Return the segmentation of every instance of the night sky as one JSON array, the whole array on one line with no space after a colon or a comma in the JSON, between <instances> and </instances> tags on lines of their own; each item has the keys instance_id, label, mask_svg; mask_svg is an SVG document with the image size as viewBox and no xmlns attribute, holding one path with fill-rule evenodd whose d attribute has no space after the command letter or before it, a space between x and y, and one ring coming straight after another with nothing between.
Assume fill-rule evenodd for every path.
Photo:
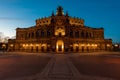
<instances>
[{"instance_id":1,"label":"night sky","mask_svg":"<svg viewBox=\"0 0 120 80\"><path fill-rule=\"evenodd\" d=\"M59 5L63 7L64 11L65 14L67 10L69 14L69 15L73 17L77 17L81 18L85 20L85 25L88 26L95 28L98 28L103 27L104 29L104 34L106 39L110 39L109 38L113 39L113 42L120 42L120 0L0 0L0 32L3 32L5 36L9 36L10 37L15 36L16 31L14 30L18 27L24 28L32 26L36 25L35 24L35 20L39 18L46 17L50 17L53 10L55 14L56 13L56 9Z\"/></svg>"}]
</instances>

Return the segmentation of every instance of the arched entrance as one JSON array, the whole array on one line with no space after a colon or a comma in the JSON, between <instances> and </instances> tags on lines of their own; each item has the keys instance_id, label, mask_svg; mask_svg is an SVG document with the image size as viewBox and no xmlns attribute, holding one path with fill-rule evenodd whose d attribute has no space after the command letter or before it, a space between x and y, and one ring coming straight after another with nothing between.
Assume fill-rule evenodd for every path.
<instances>
[{"instance_id":1,"label":"arched entrance","mask_svg":"<svg viewBox=\"0 0 120 80\"><path fill-rule=\"evenodd\" d=\"M61 53L65 52L64 51L64 44L63 40L58 40L56 43L56 52Z\"/></svg>"}]
</instances>

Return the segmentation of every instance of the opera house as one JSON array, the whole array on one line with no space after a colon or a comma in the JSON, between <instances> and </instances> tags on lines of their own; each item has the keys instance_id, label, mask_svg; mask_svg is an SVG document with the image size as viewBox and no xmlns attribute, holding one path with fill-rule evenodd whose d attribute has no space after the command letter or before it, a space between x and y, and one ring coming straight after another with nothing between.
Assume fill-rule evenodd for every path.
<instances>
[{"instance_id":1,"label":"opera house","mask_svg":"<svg viewBox=\"0 0 120 80\"><path fill-rule=\"evenodd\" d=\"M17 28L16 31L16 39L9 39L8 44L8 51L12 51L29 52L49 52L62 53L79 52L87 52L104 51L110 51L112 48L112 40L110 39L105 39L104 36L104 28L94 28L87 26L84 25L84 21L83 19L69 16L68 12L67 11L64 15L63 9L60 5L57 9L57 10L55 15L53 11L51 15L52 16L37 19L36 22L35 26L30 27L26 28Z\"/></svg>"}]
</instances>

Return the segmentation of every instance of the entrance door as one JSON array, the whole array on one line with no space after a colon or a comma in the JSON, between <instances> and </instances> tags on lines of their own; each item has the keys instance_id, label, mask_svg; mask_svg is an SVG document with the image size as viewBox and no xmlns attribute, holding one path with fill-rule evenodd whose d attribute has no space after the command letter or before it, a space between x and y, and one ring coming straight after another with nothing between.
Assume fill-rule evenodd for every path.
<instances>
[{"instance_id":1,"label":"entrance door","mask_svg":"<svg viewBox=\"0 0 120 80\"><path fill-rule=\"evenodd\" d=\"M64 42L62 40L58 40L56 43L56 52L61 53L65 52L64 51Z\"/></svg>"},{"instance_id":2,"label":"entrance door","mask_svg":"<svg viewBox=\"0 0 120 80\"><path fill-rule=\"evenodd\" d=\"M58 51L62 51L62 45L58 45Z\"/></svg>"}]
</instances>

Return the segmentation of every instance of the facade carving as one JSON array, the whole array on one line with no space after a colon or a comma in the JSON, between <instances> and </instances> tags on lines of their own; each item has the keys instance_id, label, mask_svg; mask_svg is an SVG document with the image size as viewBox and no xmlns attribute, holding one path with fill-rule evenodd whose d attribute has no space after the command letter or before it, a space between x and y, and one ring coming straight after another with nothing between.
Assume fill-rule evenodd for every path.
<instances>
[{"instance_id":1,"label":"facade carving","mask_svg":"<svg viewBox=\"0 0 120 80\"><path fill-rule=\"evenodd\" d=\"M104 29L102 28L92 28L84 25L84 20L79 18L74 18L68 15L68 13L64 14L63 9L60 5L57 9L57 10L56 14L52 13L52 14L50 17L38 19L36 21L36 25L31 27L25 28L17 28L16 31L16 39L12 40L11 38L9 41L8 50L11 51L16 51L33 52L55 52L59 53L72 52L91 52L98 51L111 50L112 46L112 40L110 39L104 39Z\"/></svg>"}]
</instances>

